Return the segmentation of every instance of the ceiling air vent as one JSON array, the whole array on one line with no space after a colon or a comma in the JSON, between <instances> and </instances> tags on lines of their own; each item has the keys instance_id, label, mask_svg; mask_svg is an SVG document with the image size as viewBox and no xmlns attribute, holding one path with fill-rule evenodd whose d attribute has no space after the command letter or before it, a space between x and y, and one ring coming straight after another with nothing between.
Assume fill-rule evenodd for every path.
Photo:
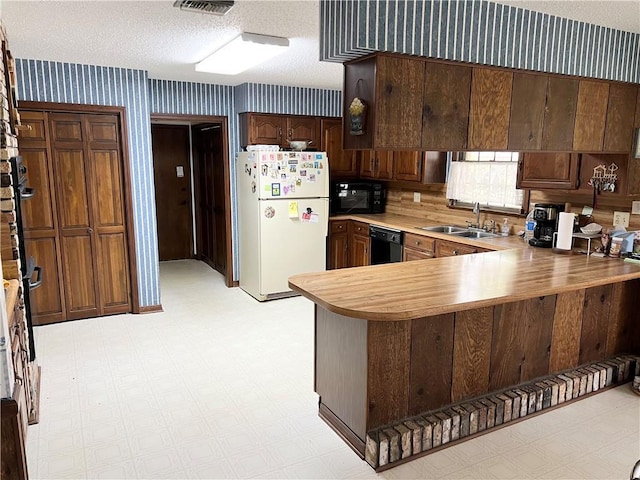
<instances>
[{"instance_id":1,"label":"ceiling air vent","mask_svg":"<svg viewBox=\"0 0 640 480\"><path fill-rule=\"evenodd\" d=\"M221 16L226 14L234 5L234 1L216 0L176 0L173 5L173 6L185 11L208 13Z\"/></svg>"}]
</instances>

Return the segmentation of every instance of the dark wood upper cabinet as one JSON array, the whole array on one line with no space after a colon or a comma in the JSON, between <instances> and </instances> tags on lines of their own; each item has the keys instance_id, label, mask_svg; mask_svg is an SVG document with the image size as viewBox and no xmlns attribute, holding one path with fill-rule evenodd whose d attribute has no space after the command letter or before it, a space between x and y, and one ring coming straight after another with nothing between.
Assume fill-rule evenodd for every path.
<instances>
[{"instance_id":1,"label":"dark wood upper cabinet","mask_svg":"<svg viewBox=\"0 0 640 480\"><path fill-rule=\"evenodd\" d=\"M630 84L611 84L609 92L609 101L608 105L605 129L603 150L606 152L629 152L633 143L635 107L638 95L638 87Z\"/></svg>"},{"instance_id":2,"label":"dark wood upper cabinet","mask_svg":"<svg viewBox=\"0 0 640 480\"><path fill-rule=\"evenodd\" d=\"M528 150L540 150L542 146L543 127L548 81L548 76L539 74L515 73L513 77L513 87L511 105L508 148L515 151Z\"/></svg>"},{"instance_id":3,"label":"dark wood upper cabinet","mask_svg":"<svg viewBox=\"0 0 640 480\"><path fill-rule=\"evenodd\" d=\"M281 145L284 138L283 132L286 127L285 121L285 117L277 115L245 113L240 115L241 122L241 143L243 146L256 144L275 145Z\"/></svg>"},{"instance_id":4,"label":"dark wood upper cabinet","mask_svg":"<svg viewBox=\"0 0 640 480\"><path fill-rule=\"evenodd\" d=\"M579 80L574 78L553 76L548 76L548 82L545 107L541 149L544 151L571 151L573 144L573 134L575 121L579 82Z\"/></svg>"},{"instance_id":5,"label":"dark wood upper cabinet","mask_svg":"<svg viewBox=\"0 0 640 480\"><path fill-rule=\"evenodd\" d=\"M310 148L318 150L320 146L320 120L313 116L292 116L273 114L241 113L240 118L240 138L242 146L253 145L278 145L284 148L291 148L288 141L300 140L312 142Z\"/></svg>"},{"instance_id":6,"label":"dark wood upper cabinet","mask_svg":"<svg viewBox=\"0 0 640 480\"><path fill-rule=\"evenodd\" d=\"M469 121L468 150L506 150L508 145L511 97L512 93L513 73L509 71L479 67L473 68Z\"/></svg>"},{"instance_id":7,"label":"dark wood upper cabinet","mask_svg":"<svg viewBox=\"0 0 640 480\"><path fill-rule=\"evenodd\" d=\"M393 167L395 180L401 180L418 182L422 181L424 162L424 152L420 151L397 151L393 153Z\"/></svg>"},{"instance_id":8,"label":"dark wood upper cabinet","mask_svg":"<svg viewBox=\"0 0 640 480\"><path fill-rule=\"evenodd\" d=\"M330 175L332 179L354 177L358 175L358 169L356 152L352 150L343 150L343 141L342 120L339 118L323 118L321 121L321 146L320 150L326 152L329 163Z\"/></svg>"},{"instance_id":9,"label":"dark wood upper cabinet","mask_svg":"<svg viewBox=\"0 0 640 480\"><path fill-rule=\"evenodd\" d=\"M427 62L425 75L423 107L422 148L436 150L464 150L467 146L467 135L468 131L472 68L470 67L443 63Z\"/></svg>"},{"instance_id":10,"label":"dark wood upper cabinet","mask_svg":"<svg viewBox=\"0 0 640 480\"><path fill-rule=\"evenodd\" d=\"M579 154L565 153L555 153L527 152L520 157L517 184L517 188L526 189L573 189L577 187L579 161Z\"/></svg>"},{"instance_id":11,"label":"dark wood upper cabinet","mask_svg":"<svg viewBox=\"0 0 640 480\"><path fill-rule=\"evenodd\" d=\"M376 104L375 147L395 147L420 149L422 145L422 102L425 66L425 62L419 59L387 56L378 56L376 68Z\"/></svg>"},{"instance_id":12,"label":"dark wood upper cabinet","mask_svg":"<svg viewBox=\"0 0 640 480\"><path fill-rule=\"evenodd\" d=\"M609 84L604 82L584 80L580 80L579 85L573 143L573 151L596 152L602 151L609 94Z\"/></svg>"},{"instance_id":13,"label":"dark wood upper cabinet","mask_svg":"<svg viewBox=\"0 0 640 480\"><path fill-rule=\"evenodd\" d=\"M627 173L629 160L629 154L609 154L595 153L589 154L585 153L580 155L579 190L585 192L593 190L588 181L593 177L594 168L600 165L604 165L608 168L613 162L618 166L617 174L616 187L614 192L601 192L600 194L606 196L615 196L631 194L637 186L629 183L629 177Z\"/></svg>"},{"instance_id":14,"label":"dark wood upper cabinet","mask_svg":"<svg viewBox=\"0 0 640 480\"><path fill-rule=\"evenodd\" d=\"M289 148L290 146L287 141L307 141L311 142L311 148L316 149L320 149L320 127L318 118L311 116L288 116L286 119L285 141L284 142L286 147Z\"/></svg>"},{"instance_id":15,"label":"dark wood upper cabinet","mask_svg":"<svg viewBox=\"0 0 640 480\"><path fill-rule=\"evenodd\" d=\"M393 157L393 151L382 151L366 150L360 152L360 177L383 180L391 180L394 178Z\"/></svg>"}]
</instances>

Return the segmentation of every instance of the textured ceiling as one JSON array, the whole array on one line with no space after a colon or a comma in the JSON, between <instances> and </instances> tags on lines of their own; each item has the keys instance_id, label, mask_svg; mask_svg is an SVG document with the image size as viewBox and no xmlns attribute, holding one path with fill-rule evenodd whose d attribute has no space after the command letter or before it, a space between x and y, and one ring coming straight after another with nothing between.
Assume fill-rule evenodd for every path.
<instances>
[{"instance_id":1,"label":"textured ceiling","mask_svg":"<svg viewBox=\"0 0 640 480\"><path fill-rule=\"evenodd\" d=\"M153 1L50 1L0 0L1 15L7 31L12 52L15 57L133 68L147 70L152 78L179 80L232 85L248 82L338 89L342 88L342 65L318 61L319 6L317 1L297 1L237 0L233 9L225 16L183 12L173 7L173 0ZM238 76L226 76L195 72L192 65L242 31L288 37L291 45L289 52ZM499 2L597 24L640 33L640 1L558 1L506 0Z\"/></svg>"}]
</instances>

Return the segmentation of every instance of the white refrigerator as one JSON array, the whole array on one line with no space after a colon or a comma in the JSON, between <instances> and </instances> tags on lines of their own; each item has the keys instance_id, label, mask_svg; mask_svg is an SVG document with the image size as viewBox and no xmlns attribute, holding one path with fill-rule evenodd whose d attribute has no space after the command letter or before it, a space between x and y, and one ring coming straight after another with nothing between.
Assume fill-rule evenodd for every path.
<instances>
[{"instance_id":1,"label":"white refrigerator","mask_svg":"<svg viewBox=\"0 0 640 480\"><path fill-rule=\"evenodd\" d=\"M295 274L326 270L326 244L329 210L329 169L326 154L321 152L251 151L238 153L236 161L238 213L239 255L239 286L258 300L262 301L294 295L288 286L288 277Z\"/></svg>"}]
</instances>

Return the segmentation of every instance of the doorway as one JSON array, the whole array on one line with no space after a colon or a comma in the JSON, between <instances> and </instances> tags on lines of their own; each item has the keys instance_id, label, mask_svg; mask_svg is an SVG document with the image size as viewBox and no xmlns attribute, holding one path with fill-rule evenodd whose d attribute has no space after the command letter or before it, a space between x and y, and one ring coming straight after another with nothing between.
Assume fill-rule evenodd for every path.
<instances>
[{"instance_id":1,"label":"doorway","mask_svg":"<svg viewBox=\"0 0 640 480\"><path fill-rule=\"evenodd\" d=\"M158 115L152 115L152 146L154 165L159 256L160 261L195 258L204 262L223 275L227 286L234 286L232 268L230 178L229 174L227 117L190 116L186 115Z\"/></svg>"}]
</instances>

